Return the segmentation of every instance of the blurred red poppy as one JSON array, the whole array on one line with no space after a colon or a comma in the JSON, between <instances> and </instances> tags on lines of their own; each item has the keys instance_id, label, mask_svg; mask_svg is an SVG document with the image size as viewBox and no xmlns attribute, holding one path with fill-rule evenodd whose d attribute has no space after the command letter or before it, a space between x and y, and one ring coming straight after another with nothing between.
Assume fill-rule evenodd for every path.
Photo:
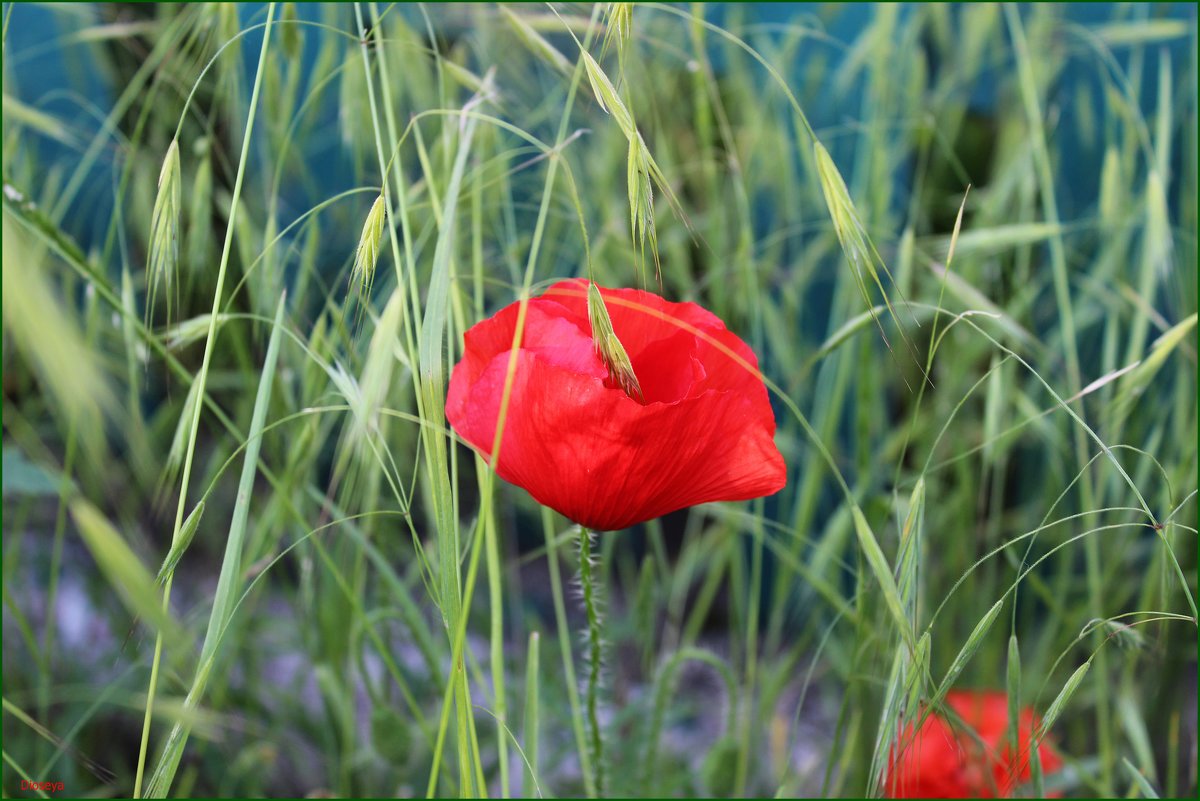
<instances>
[{"instance_id":1,"label":"blurred red poppy","mask_svg":"<svg viewBox=\"0 0 1200 801\"><path fill-rule=\"evenodd\" d=\"M786 484L785 464L773 441L775 422L754 353L713 314L692 303L673 303L649 292L625 289L601 290L615 333L624 346L641 389L639 398L632 397L615 382L596 350L589 323L586 280L562 281L529 302L496 471L502 478L527 490L537 501L592 530L616 530L703 502L745 500L775 493ZM446 409L448 421L463 439L486 458L490 457L520 305L515 302L465 332L465 354L451 376Z\"/></svg>"},{"instance_id":2,"label":"blurred red poppy","mask_svg":"<svg viewBox=\"0 0 1200 801\"><path fill-rule=\"evenodd\" d=\"M915 738L911 726L902 731L898 759L893 755L885 784L886 795L895 798L978 798L1009 797L1015 787L1029 781L1031 774L1029 749L1034 728L1039 723L1028 707L1020 712L1018 730L1019 754L1013 755L1009 745L1007 695L1002 692L949 691L944 703L962 719L961 725L934 714L928 715ZM1062 766L1062 760L1052 747L1043 742L1038 749L1044 775L1052 774ZM979 738L973 737L967 727Z\"/></svg>"}]
</instances>

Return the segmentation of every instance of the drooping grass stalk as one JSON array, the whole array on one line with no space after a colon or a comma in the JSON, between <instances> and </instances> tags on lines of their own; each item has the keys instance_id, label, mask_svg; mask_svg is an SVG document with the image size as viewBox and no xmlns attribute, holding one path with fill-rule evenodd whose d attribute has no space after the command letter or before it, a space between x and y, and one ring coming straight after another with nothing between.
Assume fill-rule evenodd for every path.
<instances>
[{"instance_id":1,"label":"drooping grass stalk","mask_svg":"<svg viewBox=\"0 0 1200 801\"><path fill-rule=\"evenodd\" d=\"M598 712L602 663L602 640L598 593L593 576L594 563L591 548L592 532L581 526L579 530L579 546L580 582L587 623L586 641L588 657L588 669L586 689L587 712L596 797L603 797L605 789L604 742Z\"/></svg>"},{"instance_id":2,"label":"drooping grass stalk","mask_svg":"<svg viewBox=\"0 0 1200 801\"><path fill-rule=\"evenodd\" d=\"M247 115L246 133L243 139L240 158L231 200L229 219L214 294L213 304L201 367L196 379L199 384L198 397L204 397L213 347L216 337L216 326L226 272L231 252L236 217L248 158L250 141L256 115L260 88L270 41L271 24L275 11L275 4L271 3L268 8L267 25L264 32L252 94ZM163 640L161 632L157 635L151 666L151 675L146 697L145 712L137 762L133 796L140 799L155 694L157 687ZM198 403L194 406L172 538L172 547L177 542L183 522L202 405ZM169 610L173 574L163 585L163 612Z\"/></svg>"}]
</instances>

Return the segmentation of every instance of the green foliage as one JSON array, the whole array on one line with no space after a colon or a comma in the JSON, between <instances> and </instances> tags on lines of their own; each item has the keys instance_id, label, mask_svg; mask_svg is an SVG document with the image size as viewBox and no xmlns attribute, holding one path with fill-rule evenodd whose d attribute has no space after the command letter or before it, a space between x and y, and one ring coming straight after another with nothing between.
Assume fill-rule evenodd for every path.
<instances>
[{"instance_id":1,"label":"green foliage","mask_svg":"<svg viewBox=\"0 0 1200 801\"><path fill-rule=\"evenodd\" d=\"M1155 797L1195 793L1195 733L1178 713L1194 681L1197 542L1196 27L1187 10L1130 4L1083 25L1064 6L817 7L782 24L758 25L753 10L647 5L443 7L289 4L284 5L5 6L3 126L4 784L64 780L68 794L229 795L879 795L892 752L953 687L1008 689L1012 722L1030 705L1070 770L1046 776L1036 758L1027 792ZM585 604L567 586L580 567L576 528L498 478L447 429L444 394L467 328L504 305L573 275L701 303L753 346L774 402L790 485L768 501L713 505L586 541ZM636 395L637 380L596 291L588 304L607 363ZM67 90L38 98L28 31L64 61ZM111 100L80 91L88 75L111 82ZM994 106L980 111L972 87L991 86Z\"/></svg>"}]
</instances>

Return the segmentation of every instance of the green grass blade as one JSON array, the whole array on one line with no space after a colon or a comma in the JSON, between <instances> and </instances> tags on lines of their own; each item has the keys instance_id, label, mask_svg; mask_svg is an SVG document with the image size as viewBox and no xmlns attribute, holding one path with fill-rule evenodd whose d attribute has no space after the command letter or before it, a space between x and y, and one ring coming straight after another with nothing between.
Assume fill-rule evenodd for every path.
<instances>
[{"instance_id":1,"label":"green grass blade","mask_svg":"<svg viewBox=\"0 0 1200 801\"><path fill-rule=\"evenodd\" d=\"M893 573L869 525L860 509L856 506L851 509L856 534L864 555L871 570L882 591L885 605L902 638L911 649L915 644L911 623L906 616L894 578Z\"/></svg>"},{"instance_id":2,"label":"green grass blade","mask_svg":"<svg viewBox=\"0 0 1200 801\"><path fill-rule=\"evenodd\" d=\"M536 630L529 634L527 650L525 684L525 700L522 738L527 761L526 780L530 783L522 788L525 795L530 796L529 787L538 785L539 762L540 718L539 698L541 682L540 675L540 635Z\"/></svg>"},{"instance_id":3,"label":"green grass blade","mask_svg":"<svg viewBox=\"0 0 1200 801\"><path fill-rule=\"evenodd\" d=\"M203 697L209 676L209 669L224 631L229 624L242 582L241 560L243 554L252 489L256 474L263 430L275 375L287 295L280 298L257 393L238 490L213 605L198 664L200 665L185 703L188 708L194 708ZM170 790L190 732L190 727L177 722L172 728L146 790L148 798L165 798Z\"/></svg>"},{"instance_id":4,"label":"green grass blade","mask_svg":"<svg viewBox=\"0 0 1200 801\"><path fill-rule=\"evenodd\" d=\"M155 583L151 574L125 541L99 510L81 497L70 502L71 515L86 545L109 584L116 589L123 602L133 615L149 623L156 632L177 644L183 642L180 628L160 602L155 591Z\"/></svg>"}]
</instances>

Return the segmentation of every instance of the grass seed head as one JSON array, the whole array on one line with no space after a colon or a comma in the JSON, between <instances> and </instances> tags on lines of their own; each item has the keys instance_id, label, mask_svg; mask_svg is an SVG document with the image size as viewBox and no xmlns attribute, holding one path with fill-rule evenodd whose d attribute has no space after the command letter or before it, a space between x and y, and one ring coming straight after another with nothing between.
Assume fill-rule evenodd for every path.
<instances>
[{"instance_id":1,"label":"grass seed head","mask_svg":"<svg viewBox=\"0 0 1200 801\"><path fill-rule=\"evenodd\" d=\"M607 9L607 24L602 49L605 54L615 40L619 54L623 57L625 46L630 41L632 32L632 23L633 3L609 3Z\"/></svg>"},{"instance_id":2,"label":"grass seed head","mask_svg":"<svg viewBox=\"0 0 1200 801\"><path fill-rule=\"evenodd\" d=\"M589 282L588 295L588 313L596 352L604 363L610 378L616 384L628 395L636 399L642 399L643 395L626 350L616 335L608 312L596 282Z\"/></svg>"},{"instance_id":3,"label":"grass seed head","mask_svg":"<svg viewBox=\"0 0 1200 801\"><path fill-rule=\"evenodd\" d=\"M611 116L627 139L632 140L638 135L633 117L621 99L615 87L602 68L587 51L583 50L581 54L593 93L603 110Z\"/></svg>"},{"instance_id":4,"label":"grass seed head","mask_svg":"<svg viewBox=\"0 0 1200 801\"><path fill-rule=\"evenodd\" d=\"M639 133L630 143L627 167L627 180L630 206L631 234L639 249L643 266L646 246L649 242L656 269L656 276L661 282L661 269L658 248L657 231L654 210L653 185L651 181L651 157Z\"/></svg>"},{"instance_id":5,"label":"grass seed head","mask_svg":"<svg viewBox=\"0 0 1200 801\"><path fill-rule=\"evenodd\" d=\"M383 194L377 197L366 218L356 250L355 260L350 280L357 288L361 303L368 303L380 251L383 236L385 229L386 214Z\"/></svg>"},{"instance_id":6,"label":"grass seed head","mask_svg":"<svg viewBox=\"0 0 1200 801\"><path fill-rule=\"evenodd\" d=\"M161 167L157 194L153 208L150 238L150 254L148 270L148 296L146 314L150 317L159 288L167 290L168 318L171 310L170 289L176 285L179 251L180 212L182 203L180 159L177 140L172 140Z\"/></svg>"}]
</instances>

